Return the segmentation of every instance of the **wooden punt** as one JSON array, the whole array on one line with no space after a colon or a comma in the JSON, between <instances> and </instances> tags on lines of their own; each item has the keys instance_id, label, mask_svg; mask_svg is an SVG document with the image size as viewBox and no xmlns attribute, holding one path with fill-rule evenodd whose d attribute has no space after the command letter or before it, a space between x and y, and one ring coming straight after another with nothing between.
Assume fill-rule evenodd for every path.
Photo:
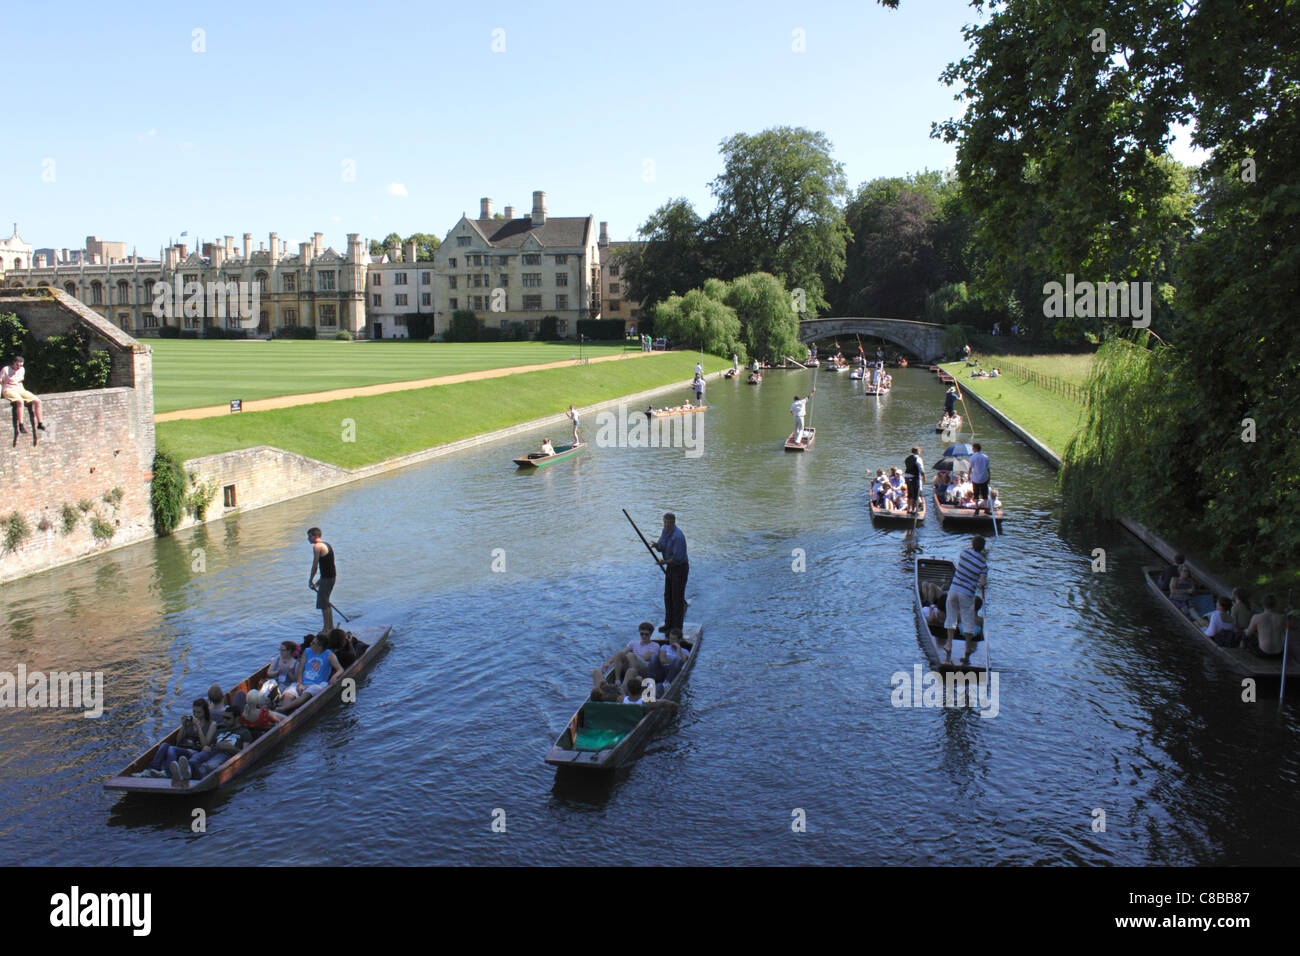
<instances>
[{"instance_id":1,"label":"wooden punt","mask_svg":"<svg viewBox=\"0 0 1300 956\"><path fill-rule=\"evenodd\" d=\"M856 380L863 380L865 377L865 373L860 369L855 369L850 372L850 378Z\"/></svg>"},{"instance_id":2,"label":"wooden punt","mask_svg":"<svg viewBox=\"0 0 1300 956\"><path fill-rule=\"evenodd\" d=\"M954 418L954 423L951 427L951 431L955 432L960 431L962 423L961 415L956 415ZM944 427L942 419L941 422L935 426L935 433L940 434L950 429Z\"/></svg>"},{"instance_id":3,"label":"wooden punt","mask_svg":"<svg viewBox=\"0 0 1300 956\"><path fill-rule=\"evenodd\" d=\"M806 451L811 445L815 438L815 428L810 427L803 429L807 434L806 440L802 442L796 441L796 433L792 432L785 441L784 447L787 452L791 451L800 452Z\"/></svg>"},{"instance_id":4,"label":"wooden punt","mask_svg":"<svg viewBox=\"0 0 1300 956\"><path fill-rule=\"evenodd\" d=\"M1280 679L1282 671L1282 661L1262 659L1247 649L1222 647L1203 633L1208 623L1208 615L1213 609L1213 602L1218 595L1209 590L1197 590L1189 603L1190 612L1183 612L1159 586L1158 578L1163 569L1159 567L1144 567L1142 573L1148 587L1156 596L1160 604L1181 623L1183 633L1198 646L1237 674L1258 679L1268 678ZM1300 666L1293 652L1285 670L1288 677L1300 677Z\"/></svg>"},{"instance_id":5,"label":"wooden punt","mask_svg":"<svg viewBox=\"0 0 1300 956\"><path fill-rule=\"evenodd\" d=\"M980 673L988 669L987 643L981 638L972 652L969 665L963 666L958 663L964 653L964 640L959 633L952 644L953 664L944 664L940 645L947 640L944 626L927 623L923 613L924 603L921 592L923 583L932 582L946 592L955 572L955 565L950 561L942 559L917 558L915 562L914 579L914 608L922 650L932 668L942 673L947 671Z\"/></svg>"},{"instance_id":6,"label":"wooden punt","mask_svg":"<svg viewBox=\"0 0 1300 956\"><path fill-rule=\"evenodd\" d=\"M865 395L883 395L888 394L890 390L890 386L878 386L868 383L864 383L863 391Z\"/></svg>"},{"instance_id":7,"label":"wooden punt","mask_svg":"<svg viewBox=\"0 0 1300 956\"><path fill-rule=\"evenodd\" d=\"M653 418L660 418L685 415L704 411L709 406L695 406L690 408L668 409L654 409L646 413Z\"/></svg>"},{"instance_id":8,"label":"wooden punt","mask_svg":"<svg viewBox=\"0 0 1300 956\"><path fill-rule=\"evenodd\" d=\"M933 495L937 513L943 526L964 527L982 527L991 525L993 518L985 509L977 512L972 508L942 504L935 491ZM996 514L997 520L1000 524L1005 521L1005 513L999 504Z\"/></svg>"},{"instance_id":9,"label":"wooden punt","mask_svg":"<svg viewBox=\"0 0 1300 956\"><path fill-rule=\"evenodd\" d=\"M359 639L370 643L369 648L323 694L313 696L272 728L199 780L178 784L170 778L143 778L130 775L147 769L159 747L165 744L175 744L181 733L180 726L135 759L118 773L106 779L103 785L105 789L137 794L173 796L213 790L224 787L305 727L317 715L340 697L344 679L358 680L372 668L387 646L392 627L357 628L354 632ZM235 693L258 689L267 677L267 664L229 690L224 698L227 706Z\"/></svg>"},{"instance_id":10,"label":"wooden punt","mask_svg":"<svg viewBox=\"0 0 1300 956\"><path fill-rule=\"evenodd\" d=\"M751 373L747 381L747 384L752 385L757 385L762 383L763 377L761 373Z\"/></svg>"},{"instance_id":11,"label":"wooden punt","mask_svg":"<svg viewBox=\"0 0 1300 956\"><path fill-rule=\"evenodd\" d=\"M578 710L545 756L545 762L559 768L571 768L587 770L612 770L632 761L655 728L672 708L645 709L640 704L622 704L595 702L587 700ZM702 626L685 622L683 629L683 645L689 652L686 660L676 678L657 699L679 702L702 645ZM614 673L612 667L604 676L613 682ZM664 644L665 640L657 638L657 643Z\"/></svg>"},{"instance_id":12,"label":"wooden punt","mask_svg":"<svg viewBox=\"0 0 1300 956\"><path fill-rule=\"evenodd\" d=\"M926 514L925 496L921 495L919 513L915 515L905 512L899 512L877 507L874 503L870 503L871 513L874 520L884 524L899 525L910 527L914 524L924 522Z\"/></svg>"},{"instance_id":13,"label":"wooden punt","mask_svg":"<svg viewBox=\"0 0 1300 956\"><path fill-rule=\"evenodd\" d=\"M587 448L587 444L581 441L575 444L553 446L556 453L549 456L536 452L513 459L513 463L522 468L540 468L564 459L573 457Z\"/></svg>"},{"instance_id":14,"label":"wooden punt","mask_svg":"<svg viewBox=\"0 0 1300 956\"><path fill-rule=\"evenodd\" d=\"M949 374L939 369L938 376L940 381L945 384L955 384L956 380Z\"/></svg>"}]
</instances>

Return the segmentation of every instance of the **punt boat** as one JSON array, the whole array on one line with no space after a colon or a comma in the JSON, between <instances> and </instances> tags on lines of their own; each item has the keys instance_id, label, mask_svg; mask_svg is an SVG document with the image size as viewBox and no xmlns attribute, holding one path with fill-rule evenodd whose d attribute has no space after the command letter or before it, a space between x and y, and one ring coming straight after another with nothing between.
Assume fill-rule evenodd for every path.
<instances>
[{"instance_id":1,"label":"punt boat","mask_svg":"<svg viewBox=\"0 0 1300 956\"><path fill-rule=\"evenodd\" d=\"M950 430L955 433L960 431L962 423L962 419L960 415L955 415L951 423L950 428L945 428L943 420L935 426L935 433L940 434L946 431Z\"/></svg>"},{"instance_id":2,"label":"punt boat","mask_svg":"<svg viewBox=\"0 0 1300 956\"><path fill-rule=\"evenodd\" d=\"M864 383L863 390L864 395L883 395L888 394L890 390L890 386L879 386L868 383Z\"/></svg>"},{"instance_id":3,"label":"punt boat","mask_svg":"<svg viewBox=\"0 0 1300 956\"><path fill-rule=\"evenodd\" d=\"M942 525L946 527L982 527L991 526L993 518L986 510L982 509L977 512L974 508L954 505L945 505L940 501L936 491L933 498ZM1006 518L1003 510L999 504L996 510L997 521L1001 524Z\"/></svg>"},{"instance_id":4,"label":"punt boat","mask_svg":"<svg viewBox=\"0 0 1300 956\"><path fill-rule=\"evenodd\" d=\"M786 451L804 452L811 446L815 438L815 428L809 427L804 429L807 436L803 442L797 441L797 434L792 432L790 436L785 440L784 447Z\"/></svg>"},{"instance_id":5,"label":"punt boat","mask_svg":"<svg viewBox=\"0 0 1300 956\"><path fill-rule=\"evenodd\" d=\"M920 499L920 507L916 514L905 512L891 511L886 508L877 507L874 503L870 504L873 520L885 524L910 527L915 523L925 522L926 510L924 495Z\"/></svg>"},{"instance_id":6,"label":"punt boat","mask_svg":"<svg viewBox=\"0 0 1300 956\"><path fill-rule=\"evenodd\" d=\"M642 705L602 702L587 700L578 710L544 757L546 763L561 768L574 768L586 770L613 770L631 761L670 709L646 709ZM683 627L683 647L688 650L687 658L676 678L657 699L679 702L685 685L693 668L702 643L702 626L686 623ZM612 667L605 675L606 680L613 681L614 673ZM665 640L657 638L657 643L664 644Z\"/></svg>"},{"instance_id":7,"label":"punt boat","mask_svg":"<svg viewBox=\"0 0 1300 956\"><path fill-rule=\"evenodd\" d=\"M1242 647L1232 648L1222 647L1204 633L1217 596L1213 592L1203 590L1195 592L1189 602L1189 612L1182 611L1160 587L1158 581L1162 567L1144 567L1142 573L1148 587L1156 596L1159 603L1173 616L1179 620L1183 634L1204 652L1212 656L1237 674L1258 679L1268 678L1280 679L1282 671L1282 661L1259 658L1252 652ZM1290 677L1300 677L1300 664L1293 659L1287 662L1286 675Z\"/></svg>"},{"instance_id":8,"label":"punt boat","mask_svg":"<svg viewBox=\"0 0 1300 956\"><path fill-rule=\"evenodd\" d=\"M359 639L370 643L369 648L323 693L312 697L269 730L200 779L178 784L170 778L137 777L132 775L148 768L158 749L165 744L175 744L181 733L179 726L116 774L106 779L103 785L105 789L137 794L172 796L185 795L222 788L306 727L312 720L341 696L344 679L358 680L372 668L386 649L392 627L361 627L354 632ZM234 694L258 689L267 678L268 665L263 665L248 678L231 688L223 698L228 706Z\"/></svg>"},{"instance_id":9,"label":"punt boat","mask_svg":"<svg viewBox=\"0 0 1300 956\"><path fill-rule=\"evenodd\" d=\"M689 408L650 409L647 413L648 416L654 418L660 418L685 415L704 411L709 406L694 406Z\"/></svg>"},{"instance_id":10,"label":"punt boat","mask_svg":"<svg viewBox=\"0 0 1300 956\"><path fill-rule=\"evenodd\" d=\"M540 468L554 463L561 460L573 457L587 448L587 443L581 441L576 444L562 445L555 445L555 454L547 456L539 452L535 452L513 459L513 463L522 468Z\"/></svg>"},{"instance_id":11,"label":"punt boat","mask_svg":"<svg viewBox=\"0 0 1300 956\"><path fill-rule=\"evenodd\" d=\"M957 633L951 648L953 660L951 664L944 664L941 645L946 639L946 631L941 623L931 624L925 620L923 609L927 604L922 595L922 585L927 582L933 583L946 593L955 572L955 563L942 559L917 558L915 562L914 581L914 605L922 649L931 667L938 671L983 672L988 668L987 644L981 636L972 652L969 666L963 666L958 663L965 651L964 637Z\"/></svg>"}]
</instances>

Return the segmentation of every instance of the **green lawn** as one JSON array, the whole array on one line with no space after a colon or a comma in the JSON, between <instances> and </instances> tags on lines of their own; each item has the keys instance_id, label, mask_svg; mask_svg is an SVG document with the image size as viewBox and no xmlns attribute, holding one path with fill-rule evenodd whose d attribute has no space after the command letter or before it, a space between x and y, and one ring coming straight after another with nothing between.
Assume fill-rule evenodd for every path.
<instances>
[{"instance_id":1,"label":"green lawn","mask_svg":"<svg viewBox=\"0 0 1300 956\"><path fill-rule=\"evenodd\" d=\"M157 427L158 444L182 459L265 444L350 468L362 466L566 410L570 403L579 407L679 381L685 398L699 353L661 353L629 360L523 373L517 375L260 412L250 412L189 421L161 422ZM704 366L709 373L730 366L726 360L705 355ZM343 442L345 418L354 421L354 442ZM586 438L594 437L594 421L584 422ZM557 437L564 438L563 428L557 428Z\"/></svg>"},{"instance_id":2,"label":"green lawn","mask_svg":"<svg viewBox=\"0 0 1300 956\"><path fill-rule=\"evenodd\" d=\"M961 363L949 363L940 366L959 380L962 390L976 392L1060 456L1069 440L1082 423L1083 406L1060 395L1006 373L996 379L973 380L967 377L969 370ZM986 367L994 367L982 358ZM1077 356L1063 356L1072 359Z\"/></svg>"},{"instance_id":3,"label":"green lawn","mask_svg":"<svg viewBox=\"0 0 1300 956\"><path fill-rule=\"evenodd\" d=\"M328 340L190 340L152 339L155 413L226 403L235 398L246 400L322 391L330 389L413 380L487 369L565 361L577 355L578 343L517 342L509 343L348 342ZM623 353L623 344L584 344L584 354L592 357Z\"/></svg>"},{"instance_id":4,"label":"green lawn","mask_svg":"<svg viewBox=\"0 0 1300 956\"><path fill-rule=\"evenodd\" d=\"M985 369L1000 368L1005 372L1007 366L1019 366L1081 386L1085 384L1093 359L1093 354L1006 355L975 353L972 358L978 359Z\"/></svg>"}]
</instances>

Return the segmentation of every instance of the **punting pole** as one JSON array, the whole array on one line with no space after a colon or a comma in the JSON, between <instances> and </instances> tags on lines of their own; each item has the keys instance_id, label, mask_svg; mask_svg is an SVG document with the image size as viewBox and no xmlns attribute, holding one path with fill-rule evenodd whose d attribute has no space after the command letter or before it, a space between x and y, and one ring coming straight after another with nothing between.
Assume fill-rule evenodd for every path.
<instances>
[{"instance_id":1,"label":"punting pole","mask_svg":"<svg viewBox=\"0 0 1300 956\"><path fill-rule=\"evenodd\" d=\"M1286 670L1287 670L1289 654L1289 628L1292 609L1291 603L1292 597L1292 590L1290 588L1287 595L1287 610L1286 625L1284 631L1284 644L1283 653L1281 661L1281 679L1279 691L1279 706L1281 706L1284 696Z\"/></svg>"},{"instance_id":2,"label":"punting pole","mask_svg":"<svg viewBox=\"0 0 1300 956\"><path fill-rule=\"evenodd\" d=\"M987 600L987 582L981 590L983 616L985 620L985 625L983 631L983 638L986 646L985 649L986 662L985 671L985 679L987 684L992 670L991 655L989 651L990 646L988 637L987 620L988 607Z\"/></svg>"},{"instance_id":3,"label":"punting pole","mask_svg":"<svg viewBox=\"0 0 1300 956\"><path fill-rule=\"evenodd\" d=\"M328 602L331 609L337 613L343 618L345 623L350 623L351 619L333 604L332 602ZM309 587L314 591L318 591L318 587L314 584ZM356 615L354 616L358 617L361 615Z\"/></svg>"},{"instance_id":4,"label":"punting pole","mask_svg":"<svg viewBox=\"0 0 1300 956\"><path fill-rule=\"evenodd\" d=\"M667 574L666 565L656 556L652 547L644 535L626 510L622 509L624 514L627 518L649 552L652 558L661 569L666 576Z\"/></svg>"}]
</instances>

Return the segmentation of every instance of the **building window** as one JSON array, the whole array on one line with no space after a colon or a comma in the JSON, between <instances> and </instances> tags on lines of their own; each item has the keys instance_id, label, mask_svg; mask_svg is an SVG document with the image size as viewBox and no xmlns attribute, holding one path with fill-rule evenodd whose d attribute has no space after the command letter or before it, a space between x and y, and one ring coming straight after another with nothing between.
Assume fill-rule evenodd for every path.
<instances>
[{"instance_id":1,"label":"building window","mask_svg":"<svg viewBox=\"0 0 1300 956\"><path fill-rule=\"evenodd\" d=\"M522 276L522 283L523 287L541 287L541 273L524 273Z\"/></svg>"},{"instance_id":2,"label":"building window","mask_svg":"<svg viewBox=\"0 0 1300 956\"><path fill-rule=\"evenodd\" d=\"M267 291L268 283L268 274L260 271L255 275L254 280L256 291L259 296L263 295ZM197 281L197 276L186 277L185 282Z\"/></svg>"},{"instance_id":3,"label":"building window","mask_svg":"<svg viewBox=\"0 0 1300 956\"><path fill-rule=\"evenodd\" d=\"M382 296L379 294L373 294L372 297L372 306L378 308L382 306Z\"/></svg>"},{"instance_id":4,"label":"building window","mask_svg":"<svg viewBox=\"0 0 1300 956\"><path fill-rule=\"evenodd\" d=\"M431 273L427 271L421 273L421 285L431 285Z\"/></svg>"},{"instance_id":5,"label":"building window","mask_svg":"<svg viewBox=\"0 0 1300 956\"><path fill-rule=\"evenodd\" d=\"M103 290L100 281L93 281L91 285L91 305L103 305Z\"/></svg>"},{"instance_id":6,"label":"building window","mask_svg":"<svg viewBox=\"0 0 1300 956\"><path fill-rule=\"evenodd\" d=\"M153 279L146 279L144 282L144 295L146 303L152 304L154 297L154 287L155 283Z\"/></svg>"},{"instance_id":7,"label":"building window","mask_svg":"<svg viewBox=\"0 0 1300 956\"><path fill-rule=\"evenodd\" d=\"M568 273L556 273L555 280L556 287L567 287Z\"/></svg>"},{"instance_id":8,"label":"building window","mask_svg":"<svg viewBox=\"0 0 1300 956\"><path fill-rule=\"evenodd\" d=\"M477 311L484 309L484 297L480 295L472 296L472 308Z\"/></svg>"},{"instance_id":9,"label":"building window","mask_svg":"<svg viewBox=\"0 0 1300 956\"><path fill-rule=\"evenodd\" d=\"M505 319L501 319L499 324L500 328L504 329L508 327L509 322Z\"/></svg>"},{"instance_id":10,"label":"building window","mask_svg":"<svg viewBox=\"0 0 1300 956\"><path fill-rule=\"evenodd\" d=\"M608 312L617 312L621 311L621 300L610 300L608 304Z\"/></svg>"},{"instance_id":11,"label":"building window","mask_svg":"<svg viewBox=\"0 0 1300 956\"><path fill-rule=\"evenodd\" d=\"M557 325L557 331L562 334L567 333L568 329L568 319L559 319Z\"/></svg>"},{"instance_id":12,"label":"building window","mask_svg":"<svg viewBox=\"0 0 1300 956\"><path fill-rule=\"evenodd\" d=\"M448 277L449 281L449 289L454 290L458 288L458 277L453 275Z\"/></svg>"},{"instance_id":13,"label":"building window","mask_svg":"<svg viewBox=\"0 0 1300 956\"><path fill-rule=\"evenodd\" d=\"M542 309L542 295L525 295L523 298L523 309L526 311L534 311Z\"/></svg>"},{"instance_id":14,"label":"building window","mask_svg":"<svg viewBox=\"0 0 1300 956\"><path fill-rule=\"evenodd\" d=\"M558 254L554 256L556 265L562 265L567 264L568 255L564 254Z\"/></svg>"},{"instance_id":15,"label":"building window","mask_svg":"<svg viewBox=\"0 0 1300 956\"><path fill-rule=\"evenodd\" d=\"M609 266L609 274L611 277L615 277L619 276L620 272L620 266L616 264Z\"/></svg>"},{"instance_id":16,"label":"building window","mask_svg":"<svg viewBox=\"0 0 1300 956\"><path fill-rule=\"evenodd\" d=\"M157 328L159 324L158 316L154 314L153 310L149 310L142 313L142 328L149 329Z\"/></svg>"},{"instance_id":17,"label":"building window","mask_svg":"<svg viewBox=\"0 0 1300 956\"><path fill-rule=\"evenodd\" d=\"M131 314L128 312L123 312L118 314L118 326L127 331L131 328Z\"/></svg>"},{"instance_id":18,"label":"building window","mask_svg":"<svg viewBox=\"0 0 1300 956\"><path fill-rule=\"evenodd\" d=\"M449 309L455 310L459 308L458 304L458 300L455 296L449 299Z\"/></svg>"},{"instance_id":19,"label":"building window","mask_svg":"<svg viewBox=\"0 0 1300 956\"><path fill-rule=\"evenodd\" d=\"M505 273L501 273L499 276L499 281L498 285L502 288L509 288L509 276Z\"/></svg>"},{"instance_id":20,"label":"building window","mask_svg":"<svg viewBox=\"0 0 1300 956\"><path fill-rule=\"evenodd\" d=\"M460 247L467 247L471 245L472 238L469 236L457 236L457 245Z\"/></svg>"},{"instance_id":21,"label":"building window","mask_svg":"<svg viewBox=\"0 0 1300 956\"><path fill-rule=\"evenodd\" d=\"M393 320L395 326L406 327L406 318L403 316L396 316Z\"/></svg>"},{"instance_id":22,"label":"building window","mask_svg":"<svg viewBox=\"0 0 1300 956\"><path fill-rule=\"evenodd\" d=\"M526 254L522 256L523 264L533 266L540 265L541 254Z\"/></svg>"},{"instance_id":23,"label":"building window","mask_svg":"<svg viewBox=\"0 0 1300 956\"><path fill-rule=\"evenodd\" d=\"M407 294L395 294L395 306L407 306Z\"/></svg>"},{"instance_id":24,"label":"building window","mask_svg":"<svg viewBox=\"0 0 1300 956\"><path fill-rule=\"evenodd\" d=\"M612 296L618 296L620 293L620 283L609 283L609 294Z\"/></svg>"},{"instance_id":25,"label":"building window","mask_svg":"<svg viewBox=\"0 0 1300 956\"><path fill-rule=\"evenodd\" d=\"M473 287L477 288L481 288L485 286L484 277L480 274L474 274L471 278Z\"/></svg>"},{"instance_id":26,"label":"building window","mask_svg":"<svg viewBox=\"0 0 1300 956\"><path fill-rule=\"evenodd\" d=\"M75 284L71 282L66 283L64 288L66 293L71 296L76 296Z\"/></svg>"},{"instance_id":27,"label":"building window","mask_svg":"<svg viewBox=\"0 0 1300 956\"><path fill-rule=\"evenodd\" d=\"M323 291L334 291L336 288L336 273L332 271L319 272L319 288Z\"/></svg>"},{"instance_id":28,"label":"building window","mask_svg":"<svg viewBox=\"0 0 1300 956\"><path fill-rule=\"evenodd\" d=\"M332 304L319 305L319 325L324 326L335 326L337 323L336 306Z\"/></svg>"},{"instance_id":29,"label":"building window","mask_svg":"<svg viewBox=\"0 0 1300 956\"><path fill-rule=\"evenodd\" d=\"M125 280L119 280L117 284L117 304L122 305L130 305L130 290L129 283Z\"/></svg>"},{"instance_id":30,"label":"building window","mask_svg":"<svg viewBox=\"0 0 1300 956\"><path fill-rule=\"evenodd\" d=\"M377 272L371 273L371 284L379 287L382 283L381 273Z\"/></svg>"},{"instance_id":31,"label":"building window","mask_svg":"<svg viewBox=\"0 0 1300 956\"><path fill-rule=\"evenodd\" d=\"M431 293L421 293L421 305L426 307L431 305Z\"/></svg>"},{"instance_id":32,"label":"building window","mask_svg":"<svg viewBox=\"0 0 1300 956\"><path fill-rule=\"evenodd\" d=\"M281 310L281 315L284 327L293 328L297 326L297 316L295 308L286 308Z\"/></svg>"},{"instance_id":33,"label":"building window","mask_svg":"<svg viewBox=\"0 0 1300 956\"><path fill-rule=\"evenodd\" d=\"M449 268L457 268L457 259L453 257L449 259Z\"/></svg>"},{"instance_id":34,"label":"building window","mask_svg":"<svg viewBox=\"0 0 1300 956\"><path fill-rule=\"evenodd\" d=\"M509 257L505 255L498 256L498 264L503 267L508 266L509 262Z\"/></svg>"},{"instance_id":35,"label":"building window","mask_svg":"<svg viewBox=\"0 0 1300 956\"><path fill-rule=\"evenodd\" d=\"M394 274L394 285L403 285L407 284L407 273L403 272L398 272Z\"/></svg>"},{"instance_id":36,"label":"building window","mask_svg":"<svg viewBox=\"0 0 1300 956\"><path fill-rule=\"evenodd\" d=\"M296 292L296 274L292 273L287 273L282 277L283 290L286 292Z\"/></svg>"},{"instance_id":37,"label":"building window","mask_svg":"<svg viewBox=\"0 0 1300 956\"><path fill-rule=\"evenodd\" d=\"M467 255L467 264L473 266L482 266L483 255Z\"/></svg>"},{"instance_id":38,"label":"building window","mask_svg":"<svg viewBox=\"0 0 1300 956\"><path fill-rule=\"evenodd\" d=\"M227 329L235 330L241 328L241 318L237 315L227 315L225 324Z\"/></svg>"},{"instance_id":39,"label":"building window","mask_svg":"<svg viewBox=\"0 0 1300 956\"><path fill-rule=\"evenodd\" d=\"M236 507L236 485L232 484L223 486L223 501L224 507L229 508Z\"/></svg>"},{"instance_id":40,"label":"building window","mask_svg":"<svg viewBox=\"0 0 1300 956\"><path fill-rule=\"evenodd\" d=\"M567 310L569 307L567 294L557 294L555 299L556 303L556 309L561 310Z\"/></svg>"}]
</instances>

